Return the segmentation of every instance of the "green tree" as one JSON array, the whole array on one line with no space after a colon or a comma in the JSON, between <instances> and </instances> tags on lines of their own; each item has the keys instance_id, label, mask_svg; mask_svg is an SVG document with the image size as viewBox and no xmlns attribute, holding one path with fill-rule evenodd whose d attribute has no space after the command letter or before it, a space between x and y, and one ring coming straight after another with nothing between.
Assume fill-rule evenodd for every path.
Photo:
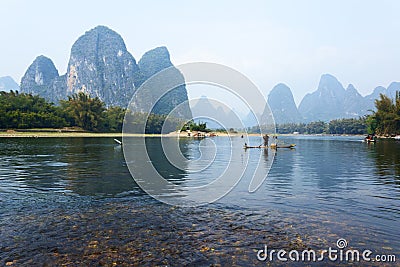
<instances>
[{"instance_id":1,"label":"green tree","mask_svg":"<svg viewBox=\"0 0 400 267\"><path fill-rule=\"evenodd\" d=\"M206 122L203 122L199 121L199 123L197 123L192 120L190 120L183 126L181 130L184 131L186 130L195 131L210 132L211 130L207 128L207 126Z\"/></svg>"},{"instance_id":2,"label":"green tree","mask_svg":"<svg viewBox=\"0 0 400 267\"><path fill-rule=\"evenodd\" d=\"M366 118L363 117L358 119L353 118L345 119L339 119L330 121L328 127L330 135L331 134L363 134L367 133L367 129Z\"/></svg>"},{"instance_id":3,"label":"green tree","mask_svg":"<svg viewBox=\"0 0 400 267\"><path fill-rule=\"evenodd\" d=\"M114 107L110 107L105 111L104 118L103 130L109 132L122 132L122 128L126 109L116 106Z\"/></svg>"},{"instance_id":4,"label":"green tree","mask_svg":"<svg viewBox=\"0 0 400 267\"><path fill-rule=\"evenodd\" d=\"M377 122L375 116L371 115L370 115L366 117L367 133L370 134L375 134L376 132L377 126Z\"/></svg>"},{"instance_id":5,"label":"green tree","mask_svg":"<svg viewBox=\"0 0 400 267\"><path fill-rule=\"evenodd\" d=\"M53 103L49 103L45 99L38 96L34 96L30 94L18 93L18 91L12 91L10 92L0 92L0 128L6 129L13 128L56 128L66 126L67 123L60 112L60 108L56 107Z\"/></svg>"},{"instance_id":6,"label":"green tree","mask_svg":"<svg viewBox=\"0 0 400 267\"><path fill-rule=\"evenodd\" d=\"M369 128L375 129L377 134L382 135L391 135L400 134L400 93L396 91L396 96L394 100L385 95L381 94L379 99L375 101L376 110L369 121Z\"/></svg>"},{"instance_id":7,"label":"green tree","mask_svg":"<svg viewBox=\"0 0 400 267\"><path fill-rule=\"evenodd\" d=\"M308 134L320 134L325 133L328 131L328 127L327 123L326 123L322 121L318 121L316 122L312 122L306 125L306 130Z\"/></svg>"},{"instance_id":8,"label":"green tree","mask_svg":"<svg viewBox=\"0 0 400 267\"><path fill-rule=\"evenodd\" d=\"M133 133L141 133L154 134L167 133L175 131L182 128L185 122L180 119L171 117L164 115L151 113L133 112L128 111L126 113L125 124L126 122L127 131Z\"/></svg>"},{"instance_id":9,"label":"green tree","mask_svg":"<svg viewBox=\"0 0 400 267\"><path fill-rule=\"evenodd\" d=\"M69 96L68 100L64 100L60 101L61 106L65 113L67 119L71 125L79 126L85 130L92 131L101 131L104 124L104 113L106 109L104 104L98 97L92 98L87 94L80 92L80 93Z\"/></svg>"}]
</instances>

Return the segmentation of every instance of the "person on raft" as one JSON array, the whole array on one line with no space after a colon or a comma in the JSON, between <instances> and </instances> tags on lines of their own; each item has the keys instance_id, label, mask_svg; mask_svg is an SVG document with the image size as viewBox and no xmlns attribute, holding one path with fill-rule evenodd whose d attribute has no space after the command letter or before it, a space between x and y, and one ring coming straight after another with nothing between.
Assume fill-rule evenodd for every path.
<instances>
[{"instance_id":1,"label":"person on raft","mask_svg":"<svg viewBox=\"0 0 400 267\"><path fill-rule=\"evenodd\" d=\"M269 142L269 137L266 133L263 137L264 141L264 146L267 147Z\"/></svg>"}]
</instances>

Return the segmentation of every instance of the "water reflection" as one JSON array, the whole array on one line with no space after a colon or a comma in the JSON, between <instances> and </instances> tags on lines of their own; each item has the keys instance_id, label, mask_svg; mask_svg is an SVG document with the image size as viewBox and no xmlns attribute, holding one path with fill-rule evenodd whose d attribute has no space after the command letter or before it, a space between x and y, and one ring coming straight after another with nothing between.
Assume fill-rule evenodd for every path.
<instances>
[{"instance_id":1,"label":"water reflection","mask_svg":"<svg viewBox=\"0 0 400 267\"><path fill-rule=\"evenodd\" d=\"M161 138L145 138L146 150L148 154L150 160L154 168L161 174L163 178L174 183L175 184L179 185L183 182L186 175L186 166L185 161L182 161L181 164L185 164L180 168L173 165L166 156L161 142ZM178 143L172 142L179 146L179 151L186 159L190 157L189 152L190 151L188 147L190 144L189 140L184 138L180 138ZM166 138L165 142L171 142L177 140L172 138ZM139 142L132 141L135 142L131 145L139 145ZM137 140L136 138L132 140ZM141 155L136 155L139 157Z\"/></svg>"},{"instance_id":2,"label":"water reflection","mask_svg":"<svg viewBox=\"0 0 400 267\"><path fill-rule=\"evenodd\" d=\"M25 193L52 192L74 193L80 195L105 195L114 196L128 190L135 190L135 184L126 168L121 150L116 149L111 140L98 138L76 138L72 139L64 138L17 138L3 140L0 144L0 154L1 162L0 168L1 190L10 192L21 191Z\"/></svg>"},{"instance_id":3,"label":"water reflection","mask_svg":"<svg viewBox=\"0 0 400 267\"><path fill-rule=\"evenodd\" d=\"M379 178L379 181L385 184L391 184L399 186L400 184L400 142L391 140L381 140L375 144L371 144L370 149L371 147L370 157L374 160L376 167L376 177Z\"/></svg>"},{"instance_id":4,"label":"water reflection","mask_svg":"<svg viewBox=\"0 0 400 267\"><path fill-rule=\"evenodd\" d=\"M0 177L1 185L0 190L9 192L18 191L24 192L35 191L47 191L58 190L64 186L63 175L52 175L60 171L61 173L65 170L67 163L61 159L61 155L58 153L61 147L57 146L53 147L51 143L46 142L42 139L31 139L19 138L17 139L6 139L0 143Z\"/></svg>"},{"instance_id":5,"label":"water reflection","mask_svg":"<svg viewBox=\"0 0 400 267\"><path fill-rule=\"evenodd\" d=\"M138 193L140 192L128 172L125 164L120 146L115 145L111 139L87 138L77 138L72 145L67 146L63 152L64 160L69 163L66 169L67 174L65 178L68 184L66 188L80 195L103 195L114 196L128 190L133 190Z\"/></svg>"},{"instance_id":6,"label":"water reflection","mask_svg":"<svg viewBox=\"0 0 400 267\"><path fill-rule=\"evenodd\" d=\"M335 230L344 236L350 234L345 232L350 228L356 226L369 229L369 233L375 239L369 239L368 243L377 245L384 240L392 246L399 243L398 227L400 218L399 202L400 198L400 190L398 182L399 151L397 146L394 142L384 141L378 142L372 146L361 142L360 137L285 137L286 142L298 144L296 150L282 158L279 150L267 181L266 190L268 190L270 203L289 214L296 213L301 210L303 219L305 223L325 217L327 222L341 222L342 226ZM278 175L285 170L285 166L293 166L293 171L282 176ZM353 234L352 238L362 240L363 233ZM285 187L281 184L289 183L291 180L292 186ZM327 211L329 216L323 215Z\"/></svg>"}]
</instances>

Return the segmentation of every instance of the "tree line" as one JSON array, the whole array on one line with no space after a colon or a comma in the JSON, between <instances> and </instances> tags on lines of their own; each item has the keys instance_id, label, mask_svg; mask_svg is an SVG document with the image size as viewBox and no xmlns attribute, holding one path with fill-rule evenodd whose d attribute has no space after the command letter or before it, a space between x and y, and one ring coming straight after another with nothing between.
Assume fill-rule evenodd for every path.
<instances>
[{"instance_id":1,"label":"tree line","mask_svg":"<svg viewBox=\"0 0 400 267\"><path fill-rule=\"evenodd\" d=\"M107 107L98 97L93 98L82 92L68 96L68 100L61 100L58 106L47 101L43 98L39 96L11 91L12 92L0 92L0 129L18 129L51 128L78 127L86 131L97 132L122 132L126 109L116 106ZM137 112L133 113L127 112L127 121L129 121L130 132L137 133L142 133L155 134L161 133L161 131L168 132L174 131L184 124L180 119L170 118L166 115L158 114L148 114Z\"/></svg>"},{"instance_id":2,"label":"tree line","mask_svg":"<svg viewBox=\"0 0 400 267\"><path fill-rule=\"evenodd\" d=\"M79 127L86 131L101 132L121 132L125 113L125 109L120 107L112 107L106 108L105 104L98 98L92 98L82 92L68 97L68 99L60 101L60 105L57 106L47 101L43 98L39 96L11 91L12 92L0 92L0 129L20 129L43 128Z\"/></svg>"},{"instance_id":3,"label":"tree line","mask_svg":"<svg viewBox=\"0 0 400 267\"><path fill-rule=\"evenodd\" d=\"M336 119L329 122L319 121L307 123L291 123L279 124L275 125L276 133L283 134L291 134L295 133L302 134L364 134L368 133L367 116L357 118L343 119ZM251 133L260 133L260 127L256 126L250 127L246 130ZM270 125L269 127L262 125L261 127L266 128L262 131L266 132L271 131L274 127Z\"/></svg>"},{"instance_id":4,"label":"tree line","mask_svg":"<svg viewBox=\"0 0 400 267\"><path fill-rule=\"evenodd\" d=\"M368 134L367 128L368 130L367 121L367 117L359 117L361 118L339 119L331 120L329 123L321 121L306 123L292 123L282 124L276 125L276 129L277 133L284 134L290 134L296 132L300 134Z\"/></svg>"}]
</instances>

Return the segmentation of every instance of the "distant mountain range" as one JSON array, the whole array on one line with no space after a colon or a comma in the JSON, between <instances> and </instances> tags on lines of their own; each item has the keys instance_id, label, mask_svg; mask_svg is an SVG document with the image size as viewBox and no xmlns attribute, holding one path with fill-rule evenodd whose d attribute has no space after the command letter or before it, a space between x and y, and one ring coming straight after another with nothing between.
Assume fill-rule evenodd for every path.
<instances>
[{"instance_id":1,"label":"distant mountain range","mask_svg":"<svg viewBox=\"0 0 400 267\"><path fill-rule=\"evenodd\" d=\"M364 97L360 95L356 88L350 83L345 90L341 83L333 76L329 74L324 74L321 77L317 90L312 93L305 95L298 107L296 106L291 89L286 85L281 83L275 86L270 92L267 99L268 104L274 116L275 123L279 124L290 123L306 123L314 121L323 121L328 122L333 119L350 118L357 118L371 113L375 108L375 100L379 98L381 93L395 99L396 91L400 91L400 82L392 82L387 89L381 86L374 89L372 93ZM203 96L200 100L194 101L191 105L193 115L198 116L202 115L212 117L234 128L250 127L256 125L256 119L250 112L247 116L239 115L243 125L237 122L236 114L227 107L223 108L220 103L214 102ZM202 119L213 128L222 128L210 120Z\"/></svg>"},{"instance_id":2,"label":"distant mountain range","mask_svg":"<svg viewBox=\"0 0 400 267\"><path fill-rule=\"evenodd\" d=\"M297 109L290 88L282 84L277 85L269 94L268 99L268 103L274 116L276 123L281 124L295 122L293 123L319 121L329 121L334 119L347 118L357 118L371 113L371 110L375 110L374 101L379 98L380 94L385 94L391 98L395 97L396 91L400 91L400 82L392 82L387 89L381 86L374 89L372 93L364 97L360 95L356 88L350 83L345 90L343 86L335 77L329 74L324 74L321 77L317 90L304 96Z\"/></svg>"},{"instance_id":3,"label":"distant mountain range","mask_svg":"<svg viewBox=\"0 0 400 267\"><path fill-rule=\"evenodd\" d=\"M276 123L295 123L299 122L303 120L301 115L298 110L294 100L293 95L290 89L287 85L280 83L274 87L271 91L268 96L268 103L273 114Z\"/></svg>"},{"instance_id":4,"label":"distant mountain range","mask_svg":"<svg viewBox=\"0 0 400 267\"><path fill-rule=\"evenodd\" d=\"M214 129L229 128L244 128L244 126L248 126L242 124L244 120L239 114L235 113L234 108L232 111L232 107L226 106L220 102L215 100L210 99L203 95L201 98L191 101L191 110L196 122L206 122L208 128Z\"/></svg>"},{"instance_id":5,"label":"distant mountain range","mask_svg":"<svg viewBox=\"0 0 400 267\"><path fill-rule=\"evenodd\" d=\"M14 91L19 90L19 85L14 81L12 77L8 76L3 76L5 77L0 77L0 91L4 91L8 92L12 90Z\"/></svg>"},{"instance_id":6,"label":"distant mountain range","mask_svg":"<svg viewBox=\"0 0 400 267\"><path fill-rule=\"evenodd\" d=\"M88 31L73 44L66 74L60 76L51 59L44 56L38 56L29 67L21 80L20 92L40 95L50 101L56 103L74 93L84 92L93 97L98 97L108 106L116 106L127 107L135 91L140 85L154 74L166 68L173 67L167 47L159 47L145 53L138 64L132 55L127 51L126 46L121 36L114 31L104 26L98 26ZM155 107L153 113L166 114L179 104L188 100L185 85L176 88L162 98ZM179 80L183 77L177 70L175 74ZM190 106L186 103L186 112L190 113ZM148 100L153 98L149 96Z\"/></svg>"},{"instance_id":7,"label":"distant mountain range","mask_svg":"<svg viewBox=\"0 0 400 267\"><path fill-rule=\"evenodd\" d=\"M0 78L0 91L19 90L24 93L37 94L52 102L56 103L72 94L79 92L85 92L94 97L98 97L108 106L127 106L137 88L151 76L162 70L173 66L170 59L170 55L166 47L158 47L145 53L137 64L134 57L127 50L123 39L118 33L104 26L97 26L78 38L72 47L66 74L60 75L51 59L44 56L38 56L28 68L21 80L20 88L10 76ZM317 88L314 92L306 94L297 108L290 88L286 85L281 83L275 86L270 92L267 100L277 124L319 121L328 121L341 118L356 118L367 114L374 109L374 102L381 94L385 94L392 98L395 98L396 91L400 91L400 82L393 82L386 88L377 86L371 94L364 97L360 95L356 88L351 83L345 88L335 77L329 74L323 74ZM192 104L193 115L199 114L214 115L216 119L227 123L234 128L239 127L237 116L234 112L210 102L207 98L203 98ZM154 106L153 113L167 114L175 107L182 103L186 114L191 114L191 110L187 102L188 98L186 88L183 84L167 94ZM252 126L256 123L254 116L250 114L241 118L245 126ZM138 105L146 106L154 97L150 95L140 100ZM174 79L182 80L184 78L176 68ZM210 121L210 125L219 126Z\"/></svg>"}]
</instances>

